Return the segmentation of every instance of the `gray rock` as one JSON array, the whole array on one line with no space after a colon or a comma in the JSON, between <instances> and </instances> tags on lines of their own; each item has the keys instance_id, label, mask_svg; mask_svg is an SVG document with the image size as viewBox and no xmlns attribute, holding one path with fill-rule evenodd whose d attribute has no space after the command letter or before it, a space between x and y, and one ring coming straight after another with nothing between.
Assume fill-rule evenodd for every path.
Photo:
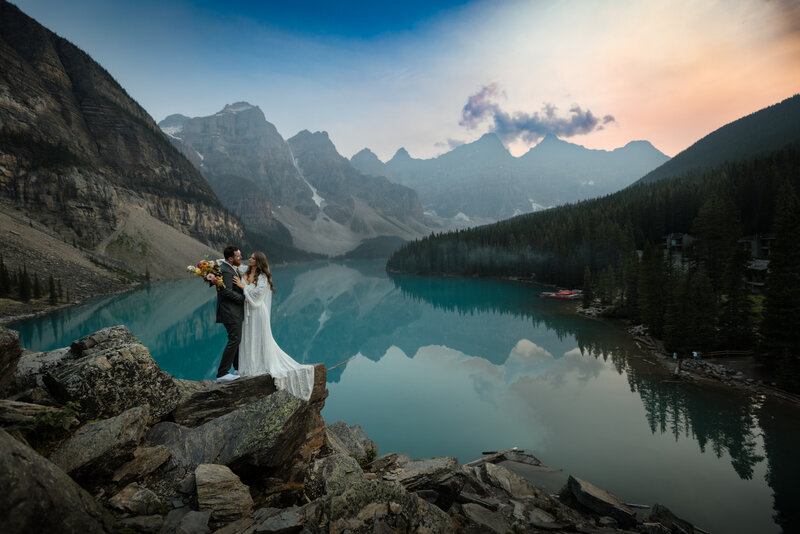
<instances>
[{"instance_id":1,"label":"gray rock","mask_svg":"<svg viewBox=\"0 0 800 534\"><path fill-rule=\"evenodd\" d=\"M195 473L198 503L199 511L211 511L211 519L216 522L229 522L237 520L250 514L254 505L248 488L227 466L211 464L202 464L197 467Z\"/></svg>"},{"instance_id":2,"label":"gray rock","mask_svg":"<svg viewBox=\"0 0 800 534\"><path fill-rule=\"evenodd\" d=\"M180 399L179 404L183 403L196 393L209 390L217 386L216 382L212 380L205 380L197 381L174 378L172 379L178 389L180 394Z\"/></svg>"},{"instance_id":3,"label":"gray rock","mask_svg":"<svg viewBox=\"0 0 800 534\"><path fill-rule=\"evenodd\" d=\"M57 532L80 534L88 534L110 532L114 521L110 514L90 495L54 464L0 430L0 508L3 512L2 529L7 534L25 534L35 532Z\"/></svg>"},{"instance_id":4,"label":"gray rock","mask_svg":"<svg viewBox=\"0 0 800 534\"><path fill-rule=\"evenodd\" d=\"M660 523L648 522L644 521L639 527L641 533L646 534L671 534L670 529Z\"/></svg>"},{"instance_id":5,"label":"gray rock","mask_svg":"<svg viewBox=\"0 0 800 534\"><path fill-rule=\"evenodd\" d=\"M245 464L256 466L274 466L280 455L276 448L286 445L281 435L288 432L306 434L300 429L287 429L287 422L305 408L304 402L285 391L280 391L192 429L169 422L158 423L149 431L147 438L151 443L163 445L169 449L177 466L187 473L204 463L212 463L224 465Z\"/></svg>"},{"instance_id":6,"label":"gray rock","mask_svg":"<svg viewBox=\"0 0 800 534\"><path fill-rule=\"evenodd\" d=\"M636 524L636 517L632 510L628 507L616 496L574 476L569 476L567 483L560 493L561 502L577 509L582 507L602 516L608 516L614 518L624 529ZM574 506L576 502L580 506Z\"/></svg>"},{"instance_id":7,"label":"gray rock","mask_svg":"<svg viewBox=\"0 0 800 534\"><path fill-rule=\"evenodd\" d=\"M377 452L377 445L369 438L360 425L348 426L345 421L338 421L326 427L326 433L331 447L335 452L347 454L355 456L359 460L371 460Z\"/></svg>"},{"instance_id":8,"label":"gray rock","mask_svg":"<svg viewBox=\"0 0 800 534\"><path fill-rule=\"evenodd\" d=\"M59 408L37 404L4 399L0 399L0 425L8 425L32 422L38 414L58 414ZM76 425L80 422L73 417L70 423Z\"/></svg>"},{"instance_id":9,"label":"gray rock","mask_svg":"<svg viewBox=\"0 0 800 534\"><path fill-rule=\"evenodd\" d=\"M38 387L44 387L44 383L43 379L46 374L60 365L73 357L68 348L61 348L50 351L42 352L27 352L20 357L17 363L16 368L13 374L13 385L10 387L15 391L21 391Z\"/></svg>"},{"instance_id":10,"label":"gray rock","mask_svg":"<svg viewBox=\"0 0 800 534\"><path fill-rule=\"evenodd\" d=\"M0 326L0 393L6 392L11 386L22 351L19 340L18 332L12 329Z\"/></svg>"},{"instance_id":11,"label":"gray rock","mask_svg":"<svg viewBox=\"0 0 800 534\"><path fill-rule=\"evenodd\" d=\"M490 484L506 491L512 497L519 499L536 495L538 490L524 478L502 466L490 463L485 463L481 468L485 474L485 480Z\"/></svg>"},{"instance_id":12,"label":"gray rock","mask_svg":"<svg viewBox=\"0 0 800 534\"><path fill-rule=\"evenodd\" d=\"M164 518L163 524L160 530L159 534L174 534L179 526L182 519L185 515L191 511L190 507L186 506L178 509L171 510Z\"/></svg>"},{"instance_id":13,"label":"gray rock","mask_svg":"<svg viewBox=\"0 0 800 534\"><path fill-rule=\"evenodd\" d=\"M306 477L306 486L310 498L316 498L326 494L331 495L339 495L350 487L366 480L364 473L356 460L349 455L341 454L334 454L315 461Z\"/></svg>"},{"instance_id":14,"label":"gray rock","mask_svg":"<svg viewBox=\"0 0 800 534\"><path fill-rule=\"evenodd\" d=\"M665 526L672 532L676 534L694 534L696 531L692 523L678 517L665 506L658 504L654 504L647 515L644 521L659 523Z\"/></svg>"},{"instance_id":15,"label":"gray rock","mask_svg":"<svg viewBox=\"0 0 800 534\"><path fill-rule=\"evenodd\" d=\"M75 434L60 445L52 454L49 459L77 480L85 480L89 478L106 478L111 476L116 468L130 460L146 429L148 411L146 407L134 407L115 417L82 426Z\"/></svg>"},{"instance_id":16,"label":"gray rock","mask_svg":"<svg viewBox=\"0 0 800 534\"><path fill-rule=\"evenodd\" d=\"M255 532L269 534L288 534L302 531L303 527L303 517L301 512L296 508L291 508L280 511L276 514L271 516L255 526Z\"/></svg>"},{"instance_id":17,"label":"gray rock","mask_svg":"<svg viewBox=\"0 0 800 534\"><path fill-rule=\"evenodd\" d=\"M118 345L107 348L101 345L96 345L83 351L86 355L75 360L66 361L43 377L48 390L61 402L80 401L83 415L88 418L100 418L114 416L130 408L147 404L152 418L157 419L171 412L177 404L180 394L170 376L161 370L145 347L137 343ZM127 339L127 335L120 335L122 339Z\"/></svg>"},{"instance_id":18,"label":"gray rock","mask_svg":"<svg viewBox=\"0 0 800 534\"><path fill-rule=\"evenodd\" d=\"M150 515L159 511L163 506L157 495L152 491L133 482L127 486L121 491L109 500L109 505L118 511L138 515Z\"/></svg>"},{"instance_id":19,"label":"gray rock","mask_svg":"<svg viewBox=\"0 0 800 534\"><path fill-rule=\"evenodd\" d=\"M494 532L500 534L505 534L510 530L510 526L504 516L498 512L493 512L479 505L469 503L463 505L462 508L465 515L470 521L474 523L484 532Z\"/></svg>"},{"instance_id":20,"label":"gray rock","mask_svg":"<svg viewBox=\"0 0 800 534\"><path fill-rule=\"evenodd\" d=\"M241 378L237 380L197 391L175 408L172 414L174 421L180 425L193 428L251 403L276 391L273 378L267 374L250 378Z\"/></svg>"},{"instance_id":21,"label":"gray rock","mask_svg":"<svg viewBox=\"0 0 800 534\"><path fill-rule=\"evenodd\" d=\"M159 515L148 515L146 516L137 516L120 520L120 524L136 531L151 534L159 533L164 523L164 518Z\"/></svg>"},{"instance_id":22,"label":"gray rock","mask_svg":"<svg viewBox=\"0 0 800 534\"><path fill-rule=\"evenodd\" d=\"M72 358L79 358L109 349L132 344L140 344L140 341L124 325L120 325L102 329L73 342L69 348Z\"/></svg>"},{"instance_id":23,"label":"gray rock","mask_svg":"<svg viewBox=\"0 0 800 534\"><path fill-rule=\"evenodd\" d=\"M210 534L211 531L208 524L211 513L211 511L197 512L199 511L190 511L184 515L183 515L175 531L176 534Z\"/></svg>"},{"instance_id":24,"label":"gray rock","mask_svg":"<svg viewBox=\"0 0 800 534\"><path fill-rule=\"evenodd\" d=\"M147 447L139 446L133 453L134 458L130 461L118 468L113 475L113 481L120 484L126 484L151 473L161 466L171 457L171 453L167 448L162 446Z\"/></svg>"},{"instance_id":25,"label":"gray rock","mask_svg":"<svg viewBox=\"0 0 800 534\"><path fill-rule=\"evenodd\" d=\"M396 453L390 453L377 458L366 466L366 471L380 475L392 473L402 468L407 463L411 461L411 458L407 455L399 455Z\"/></svg>"},{"instance_id":26,"label":"gray rock","mask_svg":"<svg viewBox=\"0 0 800 534\"><path fill-rule=\"evenodd\" d=\"M323 507L326 515L330 522L330 530L337 531L348 529L360 532L370 532L378 519L390 528L397 531L441 533L453 532L453 527L449 517L442 510L407 491L398 484L367 480L349 488L340 495L328 497ZM388 504L389 513L382 515L383 507ZM304 516L308 517L308 511L304 511Z\"/></svg>"},{"instance_id":27,"label":"gray rock","mask_svg":"<svg viewBox=\"0 0 800 534\"><path fill-rule=\"evenodd\" d=\"M444 511L448 510L464 487L467 475L461 470L459 462L454 457L440 457L409 461L405 463L400 470L396 472L394 480L403 485L407 490L415 492L426 500L433 503Z\"/></svg>"}]
</instances>

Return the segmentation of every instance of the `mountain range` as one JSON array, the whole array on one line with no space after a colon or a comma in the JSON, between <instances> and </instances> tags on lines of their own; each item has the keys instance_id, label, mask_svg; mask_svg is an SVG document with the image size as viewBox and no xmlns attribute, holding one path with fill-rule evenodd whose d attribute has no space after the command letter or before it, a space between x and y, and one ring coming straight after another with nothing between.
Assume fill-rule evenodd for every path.
<instances>
[{"instance_id":1,"label":"mountain range","mask_svg":"<svg viewBox=\"0 0 800 534\"><path fill-rule=\"evenodd\" d=\"M285 141L273 125L267 121L261 109L245 102L239 102L225 107L212 116L191 118L181 115L170 115L158 124L174 144L200 170L224 205L236 214L250 231L264 234L271 242L326 256L341 255L353 250L365 241L382 238L401 238L405 240L425 235L431 230L424 224L422 208L415 191L381 177L365 176L340 155L326 133L303 131Z\"/></svg>"},{"instance_id":2,"label":"mountain range","mask_svg":"<svg viewBox=\"0 0 800 534\"><path fill-rule=\"evenodd\" d=\"M607 194L625 187L670 158L645 141L635 141L613 151L593 150L564 141L550 133L521 157L512 157L495 133L487 133L477 141L459 146L449 152L430 159L414 159L401 147L389 161L383 163L367 148L350 158L353 165L365 173L382 176L417 190L426 212L440 217L489 222L566 203Z\"/></svg>"},{"instance_id":3,"label":"mountain range","mask_svg":"<svg viewBox=\"0 0 800 534\"><path fill-rule=\"evenodd\" d=\"M143 279L146 271L155 276L172 276L199 256L215 254L226 243L242 241L243 227L221 204L203 176L173 147L152 119L98 63L71 43L46 29L8 2L0 1L0 215L5 229L13 225L22 229L4 237L15 246L6 248L5 260L21 265L40 257L43 265L50 265L59 278L70 279L76 271L95 273L108 283L127 277ZM86 280L75 280L76 285L86 285Z\"/></svg>"}]
</instances>

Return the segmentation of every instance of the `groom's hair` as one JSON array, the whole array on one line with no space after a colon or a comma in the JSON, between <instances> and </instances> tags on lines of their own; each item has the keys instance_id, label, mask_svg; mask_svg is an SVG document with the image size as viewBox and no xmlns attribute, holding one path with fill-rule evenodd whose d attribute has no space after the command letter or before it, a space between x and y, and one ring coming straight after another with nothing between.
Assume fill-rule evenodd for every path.
<instances>
[{"instance_id":1,"label":"groom's hair","mask_svg":"<svg viewBox=\"0 0 800 534\"><path fill-rule=\"evenodd\" d=\"M225 248L223 252L223 258L226 260L234 256L236 251L240 248L239 247L231 245Z\"/></svg>"}]
</instances>

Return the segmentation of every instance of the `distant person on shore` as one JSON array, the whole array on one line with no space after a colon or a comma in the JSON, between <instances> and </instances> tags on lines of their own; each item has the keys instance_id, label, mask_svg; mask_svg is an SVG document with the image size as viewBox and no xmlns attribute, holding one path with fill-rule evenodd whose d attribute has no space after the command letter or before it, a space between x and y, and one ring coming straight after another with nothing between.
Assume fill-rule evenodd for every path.
<instances>
[{"instance_id":1,"label":"distant person on shore","mask_svg":"<svg viewBox=\"0 0 800 534\"><path fill-rule=\"evenodd\" d=\"M244 296L242 288L234 283L234 279L238 277L242 257L239 248L231 245L225 248L223 254L224 260L220 268L224 285L217 293L217 309L216 322L224 325L227 333L228 340L223 352L217 374L217 382L229 381L238 378L239 354L242 333L244 314ZM232 365L235 373L229 373Z\"/></svg>"},{"instance_id":2,"label":"distant person on shore","mask_svg":"<svg viewBox=\"0 0 800 534\"><path fill-rule=\"evenodd\" d=\"M241 277L234 277L233 282L243 293L245 300L239 363L239 370L242 377L268 374L273 377L276 387L286 391L303 400L308 401L312 392L315 372L313 365L300 364L283 351L274 339L271 328L271 308L272 294L275 290L266 256L261 252L255 252L249 257L247 270Z\"/></svg>"}]
</instances>

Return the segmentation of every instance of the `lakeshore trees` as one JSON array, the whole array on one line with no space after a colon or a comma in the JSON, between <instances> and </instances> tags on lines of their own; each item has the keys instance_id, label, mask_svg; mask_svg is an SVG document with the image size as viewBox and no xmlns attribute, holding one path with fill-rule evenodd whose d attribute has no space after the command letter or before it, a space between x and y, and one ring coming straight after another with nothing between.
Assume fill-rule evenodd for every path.
<instances>
[{"instance_id":1,"label":"lakeshore trees","mask_svg":"<svg viewBox=\"0 0 800 534\"><path fill-rule=\"evenodd\" d=\"M796 355L800 349L800 207L795 191L800 187L800 147L794 145L750 160L658 182L636 184L615 194L467 230L430 236L405 245L387 261L388 272L520 277L567 287L587 287L614 315L642 322L673 351L762 350L767 361L777 362L786 382L800 389L800 366ZM775 232L763 318L753 312L762 298L750 295L743 280L750 258L746 245L736 241L743 236ZM665 247L664 237L671 233L694 233L698 240L690 246Z\"/></svg>"}]
</instances>

